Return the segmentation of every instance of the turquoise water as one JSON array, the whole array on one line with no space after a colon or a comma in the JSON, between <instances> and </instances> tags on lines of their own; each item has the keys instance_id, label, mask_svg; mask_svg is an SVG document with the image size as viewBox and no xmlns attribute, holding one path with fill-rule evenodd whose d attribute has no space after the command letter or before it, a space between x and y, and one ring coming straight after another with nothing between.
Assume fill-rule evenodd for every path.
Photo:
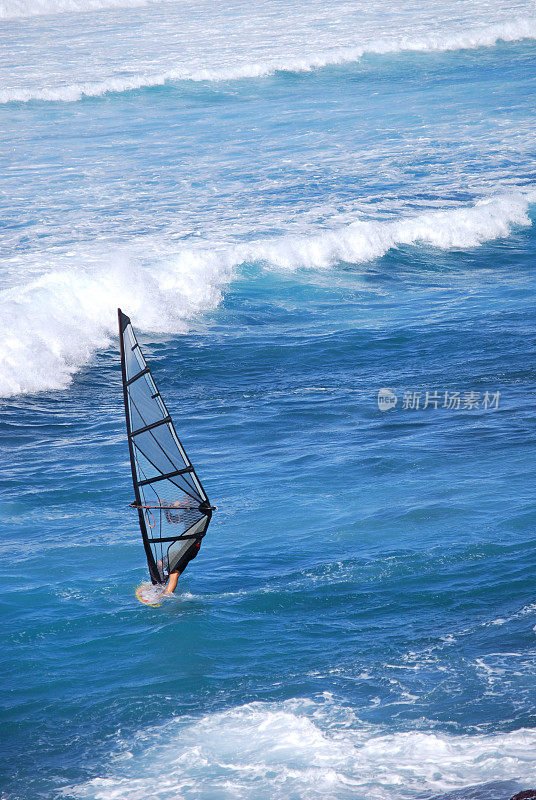
<instances>
[{"instance_id":1,"label":"turquoise water","mask_svg":"<svg viewBox=\"0 0 536 800\"><path fill-rule=\"evenodd\" d=\"M519 3L386 6L312 3L308 11L276 2L241 5L93 2L93 10L57 0L36 5L0 2L4 82L0 91L3 261L0 431L4 448L0 596L3 623L1 775L5 800L89 797L93 800L331 798L505 798L536 783L534 425L535 174L534 150L535 28L532 6ZM198 558L181 579L176 596L157 609L141 606L133 591L148 575L132 500L115 324L118 304L130 316L179 433L217 510ZM394 410L380 411L377 392L388 386L398 397ZM443 408L445 393L460 392L460 408ZM420 408L406 407L417 392Z\"/></svg>"}]
</instances>

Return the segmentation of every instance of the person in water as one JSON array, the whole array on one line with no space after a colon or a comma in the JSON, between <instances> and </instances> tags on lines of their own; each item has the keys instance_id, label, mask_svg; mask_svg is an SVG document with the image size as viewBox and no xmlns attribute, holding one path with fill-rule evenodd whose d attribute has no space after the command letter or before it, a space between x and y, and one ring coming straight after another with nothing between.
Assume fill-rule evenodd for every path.
<instances>
[{"instance_id":1,"label":"person in water","mask_svg":"<svg viewBox=\"0 0 536 800\"><path fill-rule=\"evenodd\" d=\"M189 562L197 556L201 545L201 539L196 539L181 558L176 566L169 575L169 577L163 595L171 595L176 589L179 577L185 569Z\"/></svg>"}]
</instances>

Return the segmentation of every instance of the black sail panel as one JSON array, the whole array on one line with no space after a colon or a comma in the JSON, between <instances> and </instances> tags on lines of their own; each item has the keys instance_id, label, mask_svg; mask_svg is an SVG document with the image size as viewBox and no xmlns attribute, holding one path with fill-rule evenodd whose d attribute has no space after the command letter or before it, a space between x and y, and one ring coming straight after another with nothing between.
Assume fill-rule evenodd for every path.
<instances>
[{"instance_id":1,"label":"black sail panel","mask_svg":"<svg viewBox=\"0 0 536 800\"><path fill-rule=\"evenodd\" d=\"M159 392L137 341L129 318L118 309L122 373L127 431L136 506L152 583L162 583L189 547L204 536L211 518L212 508L201 483L177 435L169 413Z\"/></svg>"}]
</instances>

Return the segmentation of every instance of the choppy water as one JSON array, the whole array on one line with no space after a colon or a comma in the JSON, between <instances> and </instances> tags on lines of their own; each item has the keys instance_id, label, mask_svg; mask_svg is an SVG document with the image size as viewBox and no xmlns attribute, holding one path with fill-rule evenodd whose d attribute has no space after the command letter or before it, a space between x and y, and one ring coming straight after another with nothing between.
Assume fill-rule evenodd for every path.
<instances>
[{"instance_id":1,"label":"choppy water","mask_svg":"<svg viewBox=\"0 0 536 800\"><path fill-rule=\"evenodd\" d=\"M0 301L0 430L4 450L0 594L3 618L1 775L6 800L57 798L194 800L505 798L536 783L535 407L534 338L536 12L530 2L349 3L201 2L6 0L0 3L0 206L3 252ZM177 597L157 609L140 606L133 590L147 576L131 498L115 328L118 305L131 316L169 407L212 501L219 506L199 557L182 579ZM379 411L376 393L389 386L399 397L394 411ZM445 408L445 393L460 392L460 408Z\"/></svg>"}]
</instances>

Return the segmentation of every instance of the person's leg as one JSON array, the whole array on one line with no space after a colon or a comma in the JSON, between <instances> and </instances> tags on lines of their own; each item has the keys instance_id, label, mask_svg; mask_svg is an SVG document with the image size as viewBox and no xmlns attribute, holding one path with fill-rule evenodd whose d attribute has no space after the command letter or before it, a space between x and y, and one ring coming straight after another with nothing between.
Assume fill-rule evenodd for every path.
<instances>
[{"instance_id":1,"label":"person's leg","mask_svg":"<svg viewBox=\"0 0 536 800\"><path fill-rule=\"evenodd\" d=\"M180 573L179 571L175 571L170 574L164 593L165 594L171 594L175 591Z\"/></svg>"},{"instance_id":2,"label":"person's leg","mask_svg":"<svg viewBox=\"0 0 536 800\"><path fill-rule=\"evenodd\" d=\"M189 549L185 555L179 561L175 570L170 574L164 594L171 594L175 591L179 577L184 571L190 561L197 556L200 546L200 542L196 541Z\"/></svg>"}]
</instances>

